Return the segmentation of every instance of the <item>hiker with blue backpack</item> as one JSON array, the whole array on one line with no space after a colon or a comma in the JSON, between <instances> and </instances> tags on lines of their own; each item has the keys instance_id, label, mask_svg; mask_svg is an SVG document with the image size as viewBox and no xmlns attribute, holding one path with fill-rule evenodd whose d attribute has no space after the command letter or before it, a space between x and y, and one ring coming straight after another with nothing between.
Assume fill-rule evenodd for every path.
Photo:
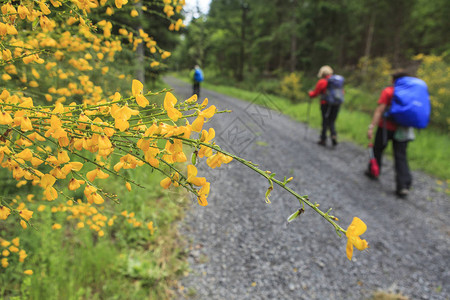
<instances>
[{"instance_id":1,"label":"hiker with blue backpack","mask_svg":"<svg viewBox=\"0 0 450 300\"><path fill-rule=\"evenodd\" d=\"M196 94L199 99L200 97L200 84L204 79L203 73L201 69L198 65L195 65L194 69L191 73L191 78L193 82L193 94Z\"/></svg>"},{"instance_id":2,"label":"hiker with blue backpack","mask_svg":"<svg viewBox=\"0 0 450 300\"><path fill-rule=\"evenodd\" d=\"M387 87L382 91L378 101L378 105L373 114L372 120L368 128L367 136L370 141L373 139L373 131L375 126L378 126L375 136L375 140L373 146L373 153L380 172L382 165L382 155L390 139L392 141L394 158L396 189L396 195L403 198L408 195L412 182L412 178L407 159L407 144L415 138L413 128L425 128L429 122L430 110L431 106L429 100L428 90L425 82L417 78L409 76L406 72L397 72L392 75L393 85ZM372 179L377 179L378 174L374 174L369 163L369 168L365 171L365 175Z\"/></svg>"},{"instance_id":3,"label":"hiker with blue backpack","mask_svg":"<svg viewBox=\"0 0 450 300\"><path fill-rule=\"evenodd\" d=\"M311 98L313 98L320 95L320 105L322 117L322 128L320 137L318 144L322 146L326 146L327 134L329 128L333 147L338 145L335 124L340 107L344 100L344 94L343 90L344 78L339 75L333 75L333 69L329 66L325 65L320 68L318 74L319 79L314 90L308 93Z\"/></svg>"}]
</instances>

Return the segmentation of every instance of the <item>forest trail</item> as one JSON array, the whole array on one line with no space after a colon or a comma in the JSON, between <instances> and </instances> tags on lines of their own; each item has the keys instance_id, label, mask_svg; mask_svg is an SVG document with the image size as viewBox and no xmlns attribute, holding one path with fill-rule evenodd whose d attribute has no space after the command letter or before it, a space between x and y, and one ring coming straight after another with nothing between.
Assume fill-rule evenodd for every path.
<instances>
[{"instance_id":1,"label":"forest trail","mask_svg":"<svg viewBox=\"0 0 450 300\"><path fill-rule=\"evenodd\" d=\"M355 216L361 217L369 228L362 237L368 241L370 248L362 252L355 250L352 263L345 256L346 237L339 238L331 225L310 209L290 224L286 224L286 218L300 207L297 200L276 186L271 196L272 204L266 204L263 197L269 184L264 178L235 161L214 170L209 169L202 159L199 165L199 176L204 176L212 183L208 207L192 206L181 226L181 231L190 241L189 259L192 271L182 281L187 299L367 299L377 290L400 292L411 299L450 299L450 253L449 198L433 178L420 172L413 172L413 188L408 199L399 199L394 194L394 176L391 160L385 159L382 176L379 181L371 181L362 174L368 160L367 150L348 142L341 142L336 149L319 147L316 143L318 132L310 129L305 137L306 126L277 112L210 91L202 89L201 99L206 98L220 110L231 109L233 113L216 115L206 126L215 127L216 141L221 147L257 164L263 169L277 173L278 178L294 176L289 186L302 195L309 195L312 202L317 202L324 211L331 207L345 229ZM174 88L174 94L182 101L192 94L192 86L169 76L164 80ZM261 94L266 102L271 98Z\"/></svg>"}]
</instances>

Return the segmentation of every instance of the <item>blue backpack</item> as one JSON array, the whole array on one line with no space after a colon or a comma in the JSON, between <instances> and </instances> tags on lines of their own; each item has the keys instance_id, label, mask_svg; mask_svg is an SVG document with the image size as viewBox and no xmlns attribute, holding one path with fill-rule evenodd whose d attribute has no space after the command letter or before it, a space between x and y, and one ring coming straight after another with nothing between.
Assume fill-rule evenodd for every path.
<instances>
[{"instance_id":1,"label":"blue backpack","mask_svg":"<svg viewBox=\"0 0 450 300\"><path fill-rule=\"evenodd\" d=\"M402 126L419 128L424 128L428 125L430 117L431 107L428 91L428 87L424 81L418 78L405 76L396 80L394 84L394 92L390 109L388 115L394 122Z\"/></svg>"},{"instance_id":2,"label":"blue backpack","mask_svg":"<svg viewBox=\"0 0 450 300\"><path fill-rule=\"evenodd\" d=\"M327 90L324 99L328 104L335 105L339 105L343 103L344 101L344 92L343 88L344 84L344 77L340 75L332 75L332 76L328 78Z\"/></svg>"},{"instance_id":3,"label":"blue backpack","mask_svg":"<svg viewBox=\"0 0 450 300\"><path fill-rule=\"evenodd\" d=\"M194 76L194 81L197 82L202 82L204 80L203 73L200 69L195 69Z\"/></svg>"}]
</instances>

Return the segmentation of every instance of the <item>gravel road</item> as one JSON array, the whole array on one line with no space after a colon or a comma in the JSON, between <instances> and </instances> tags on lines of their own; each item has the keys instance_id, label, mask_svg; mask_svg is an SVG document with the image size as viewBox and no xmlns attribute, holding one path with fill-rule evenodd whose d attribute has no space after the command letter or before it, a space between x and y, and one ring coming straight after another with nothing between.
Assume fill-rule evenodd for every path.
<instances>
[{"instance_id":1,"label":"gravel road","mask_svg":"<svg viewBox=\"0 0 450 300\"><path fill-rule=\"evenodd\" d=\"M316 146L317 132L274 111L203 89L201 99L206 98L220 109L231 109L233 113L216 115L207 125L215 128L217 143L223 148L259 164L261 169L276 172L279 178L294 176L290 187L319 204L323 211L331 207L345 229L355 216L361 217L369 228L362 237L369 242L370 248L362 252L355 250L353 260L349 261L345 256L346 237L339 238L331 225L310 209L293 222L287 224L286 218L299 208L298 200L276 187L271 197L272 204L265 204L264 195L268 185L266 180L236 161L212 171L201 161L198 176L205 176L212 182L208 207L192 205L180 229L190 242L189 257L191 272L182 281L184 288L183 297L187 299L370 299L375 291L399 293L411 299L450 299L450 226L449 218L450 199L445 193L445 182L440 186L437 180L420 172L414 172L413 188L408 199L399 199L394 194L394 175L391 161L386 159L381 179L377 181L368 180L363 174L368 158L367 150L349 142L341 142L335 149ZM191 86L168 76L165 81L174 88L174 92L182 101L191 94ZM269 97L262 94L264 101L270 101Z\"/></svg>"}]
</instances>

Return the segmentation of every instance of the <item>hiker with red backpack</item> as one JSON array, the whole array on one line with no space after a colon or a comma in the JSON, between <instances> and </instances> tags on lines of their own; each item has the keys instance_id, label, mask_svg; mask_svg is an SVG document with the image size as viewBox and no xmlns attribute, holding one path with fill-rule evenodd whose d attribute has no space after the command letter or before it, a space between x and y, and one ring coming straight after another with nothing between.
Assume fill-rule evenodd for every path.
<instances>
[{"instance_id":1,"label":"hiker with red backpack","mask_svg":"<svg viewBox=\"0 0 450 300\"><path fill-rule=\"evenodd\" d=\"M313 98L320 95L320 105L322 117L322 128L320 137L318 144L322 146L326 146L327 132L328 128L330 131L332 145L337 147L337 134L335 124L338 114L340 106L344 100L344 94L343 90L344 78L339 75L333 75L333 69L329 66L326 65L321 67L318 73L319 79L314 90L308 93L311 98Z\"/></svg>"},{"instance_id":2,"label":"hiker with red backpack","mask_svg":"<svg viewBox=\"0 0 450 300\"><path fill-rule=\"evenodd\" d=\"M373 155L379 168L374 168L372 160L364 174L370 178L376 179L379 175L374 173L374 169L377 173L381 170L383 152L387 145L391 139L393 147L396 187L396 195L403 198L408 195L412 182L412 178L407 159L407 150L408 142L414 140L414 133L413 128L425 128L429 122L430 110L430 105L427 86L423 81L417 78L408 76L404 71L397 72L392 75L393 85L385 88L382 92L378 101L378 105L373 114L372 120L368 128L367 137L372 142L374 126L378 125L373 146Z\"/></svg>"}]
</instances>

